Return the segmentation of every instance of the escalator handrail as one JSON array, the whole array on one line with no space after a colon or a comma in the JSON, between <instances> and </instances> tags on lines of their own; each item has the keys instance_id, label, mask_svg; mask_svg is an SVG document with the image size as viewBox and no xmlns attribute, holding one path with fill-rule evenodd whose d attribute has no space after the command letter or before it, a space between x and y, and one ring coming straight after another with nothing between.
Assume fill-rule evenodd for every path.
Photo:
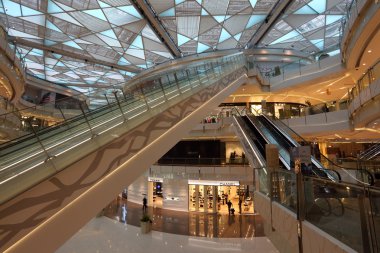
<instances>
[{"instance_id":1,"label":"escalator handrail","mask_svg":"<svg viewBox=\"0 0 380 253\"><path fill-rule=\"evenodd\" d=\"M380 143L378 143L373 146L372 146L371 150L366 150L369 151L363 154L358 158L361 160L370 160L377 156L380 152Z\"/></svg>"},{"instance_id":2,"label":"escalator handrail","mask_svg":"<svg viewBox=\"0 0 380 253\"><path fill-rule=\"evenodd\" d=\"M250 121L252 126L253 126L266 142L268 144L270 144L270 142L262 131L256 126L252 120L256 118L248 117L247 117L249 121ZM279 158L281 162L286 168L288 171L292 168L290 168L290 164L288 164L280 153L279 154ZM249 116L253 116L255 115L251 115Z\"/></svg>"},{"instance_id":3,"label":"escalator handrail","mask_svg":"<svg viewBox=\"0 0 380 253\"><path fill-rule=\"evenodd\" d=\"M243 135L244 134L247 141L251 147L251 148L256 156L261 166L262 167L266 167L266 161L264 157L263 157L259 150L256 150L257 149L258 149L257 145L252 145L251 144L250 139L246 136L242 126L239 124L239 120L233 114L233 117L236 122L239 126L242 131ZM239 117L239 119L242 119L242 111L243 113L244 109L240 112L239 111L235 106L234 108L233 106L232 111L236 111ZM256 146L256 149L254 147ZM259 152L255 152L258 151L259 151ZM245 125L245 122L244 123Z\"/></svg>"},{"instance_id":4,"label":"escalator handrail","mask_svg":"<svg viewBox=\"0 0 380 253\"><path fill-rule=\"evenodd\" d=\"M239 120L235 117L237 116L233 116L233 117L236 122L236 123L240 128L244 136L244 137L247 141L249 145L257 159L261 167L266 167L266 162L262 155L261 156L260 152L256 152L259 151L255 149L255 146L257 145L252 144L250 140L245 133L239 122Z\"/></svg>"},{"instance_id":5,"label":"escalator handrail","mask_svg":"<svg viewBox=\"0 0 380 253\"><path fill-rule=\"evenodd\" d=\"M374 176L368 170L363 168L359 168L353 169L344 167L335 163L328 158L321 154L323 157L325 159L334 166L338 167L338 168L343 170L347 175L356 181L360 183L365 185L370 186L374 185ZM367 183L362 181L354 177L348 172L350 170L361 171L365 172L370 180L369 181L371 182Z\"/></svg>"},{"instance_id":6,"label":"escalator handrail","mask_svg":"<svg viewBox=\"0 0 380 253\"><path fill-rule=\"evenodd\" d=\"M267 121L267 122L271 124L275 130L279 132L281 136L285 137L287 141L293 145L295 147L303 146L300 144L292 138L284 131L279 127L270 119L269 119L267 115L263 115L263 116ZM332 169L330 170L325 169L321 163L312 155L311 156L311 161L317 168L325 173L330 180L334 181L337 179L333 176L329 174L332 170L337 176L338 181L341 181L341 177L340 173ZM302 141L308 144L311 144L308 142L300 136L293 130L289 128L292 132L296 134ZM312 172L319 177L318 173L312 168Z\"/></svg>"}]
</instances>

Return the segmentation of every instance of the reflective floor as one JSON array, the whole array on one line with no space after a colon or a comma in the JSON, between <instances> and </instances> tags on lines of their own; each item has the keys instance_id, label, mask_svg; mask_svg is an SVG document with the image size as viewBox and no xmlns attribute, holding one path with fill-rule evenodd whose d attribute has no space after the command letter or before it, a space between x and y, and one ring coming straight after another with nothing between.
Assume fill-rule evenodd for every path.
<instances>
[{"instance_id":1,"label":"reflective floor","mask_svg":"<svg viewBox=\"0 0 380 253\"><path fill-rule=\"evenodd\" d=\"M153 231L148 234L140 234L140 228L132 225L126 224L104 217L100 217L92 220L56 251L58 253L104 253L108 252L141 253L151 252L158 253L178 252L187 253L195 253L206 252L210 253L223 252L254 253L277 253L279 252L273 245L268 238L264 237L238 238L213 238L186 236Z\"/></svg>"},{"instance_id":2,"label":"reflective floor","mask_svg":"<svg viewBox=\"0 0 380 253\"><path fill-rule=\"evenodd\" d=\"M165 209L148 207L148 213L153 219L152 230L168 233L182 235L188 235L201 237L218 238L243 238L264 237L263 223L260 215L240 215L235 213L235 215L221 214L207 214L195 212L186 212L174 211ZM140 219L142 216L142 206L131 202L128 202L124 199L119 199L114 201L103 210L105 216L120 222L136 226L140 226ZM124 204L126 207L126 212L122 210Z\"/></svg>"}]
</instances>

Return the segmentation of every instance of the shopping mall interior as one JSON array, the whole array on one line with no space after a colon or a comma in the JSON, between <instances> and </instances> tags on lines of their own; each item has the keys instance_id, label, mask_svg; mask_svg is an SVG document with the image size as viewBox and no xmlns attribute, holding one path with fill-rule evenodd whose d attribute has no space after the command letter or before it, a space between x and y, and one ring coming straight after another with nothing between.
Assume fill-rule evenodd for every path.
<instances>
[{"instance_id":1,"label":"shopping mall interior","mask_svg":"<svg viewBox=\"0 0 380 253\"><path fill-rule=\"evenodd\" d=\"M54 0L0 0L0 252L8 252L232 252L269 252L294 253L343 252L380 253L380 2L375 0Z\"/></svg>"}]
</instances>

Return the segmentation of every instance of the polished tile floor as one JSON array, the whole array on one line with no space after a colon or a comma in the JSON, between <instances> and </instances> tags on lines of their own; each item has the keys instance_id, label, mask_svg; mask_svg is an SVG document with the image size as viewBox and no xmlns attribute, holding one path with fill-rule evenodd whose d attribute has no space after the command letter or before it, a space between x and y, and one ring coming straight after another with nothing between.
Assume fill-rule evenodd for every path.
<instances>
[{"instance_id":1,"label":"polished tile floor","mask_svg":"<svg viewBox=\"0 0 380 253\"><path fill-rule=\"evenodd\" d=\"M156 231L181 235L188 235L201 237L220 238L242 238L263 237L264 235L262 219L260 215L240 215L235 212L235 215L221 214L209 214L194 212L186 212L174 211L165 209L148 207L148 213L153 219L153 224L152 229ZM140 219L142 216L142 206L132 202L128 202L124 199L119 199L114 201L103 210L105 216L120 222L136 226L140 226ZM123 205L125 205L127 212L123 212Z\"/></svg>"},{"instance_id":2,"label":"polished tile floor","mask_svg":"<svg viewBox=\"0 0 380 253\"><path fill-rule=\"evenodd\" d=\"M104 217L100 217L92 220L56 251L58 253L103 253L110 252L141 253L151 252L158 253L180 252L183 253L197 253L204 252L211 253L222 252L253 253L277 253L279 252L266 237L234 238L217 238L197 237L180 235L154 231L148 234L140 234L140 228L132 225L126 224Z\"/></svg>"}]
</instances>

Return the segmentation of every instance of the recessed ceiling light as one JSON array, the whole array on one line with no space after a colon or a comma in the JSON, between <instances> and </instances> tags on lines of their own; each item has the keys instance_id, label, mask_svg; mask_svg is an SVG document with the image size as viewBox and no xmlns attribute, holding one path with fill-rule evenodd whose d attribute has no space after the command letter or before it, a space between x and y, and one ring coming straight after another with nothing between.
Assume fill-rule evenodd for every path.
<instances>
[{"instance_id":1,"label":"recessed ceiling light","mask_svg":"<svg viewBox=\"0 0 380 253\"><path fill-rule=\"evenodd\" d=\"M364 66L367 64L365 63L361 64Z\"/></svg>"},{"instance_id":2,"label":"recessed ceiling light","mask_svg":"<svg viewBox=\"0 0 380 253\"><path fill-rule=\"evenodd\" d=\"M371 50L369 50L366 52L370 53L373 51Z\"/></svg>"}]
</instances>

